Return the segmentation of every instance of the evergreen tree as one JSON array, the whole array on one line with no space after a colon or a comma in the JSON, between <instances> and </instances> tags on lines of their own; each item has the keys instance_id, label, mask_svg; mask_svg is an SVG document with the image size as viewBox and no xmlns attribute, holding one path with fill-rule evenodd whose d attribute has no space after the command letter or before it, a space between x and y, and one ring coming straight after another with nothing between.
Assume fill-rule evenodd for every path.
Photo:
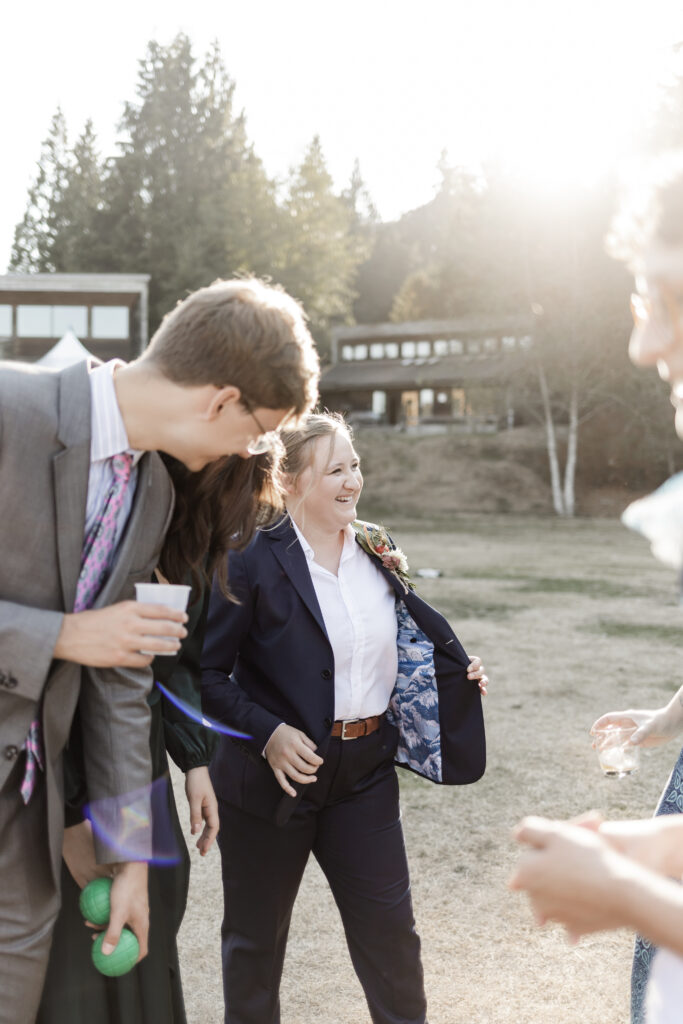
<instances>
[{"instance_id":1,"label":"evergreen tree","mask_svg":"<svg viewBox=\"0 0 683 1024\"><path fill-rule=\"evenodd\" d=\"M16 227L9 269L25 272L48 272L56 270L53 255L54 246L62 226L58 212L65 189L68 165L68 146L66 121L59 107L52 119L47 137L42 143L36 178L30 187L26 211L22 220Z\"/></svg>"},{"instance_id":2,"label":"evergreen tree","mask_svg":"<svg viewBox=\"0 0 683 1024\"><path fill-rule=\"evenodd\" d=\"M311 326L323 355L328 352L330 326L334 323L352 323L352 306L355 295L355 280L358 265L365 250L360 231L359 217L352 192L340 197L334 193L332 179L326 166L319 137L315 136L300 165L292 172L284 205L284 220L277 278L289 291L302 301L311 321Z\"/></svg>"}]
</instances>

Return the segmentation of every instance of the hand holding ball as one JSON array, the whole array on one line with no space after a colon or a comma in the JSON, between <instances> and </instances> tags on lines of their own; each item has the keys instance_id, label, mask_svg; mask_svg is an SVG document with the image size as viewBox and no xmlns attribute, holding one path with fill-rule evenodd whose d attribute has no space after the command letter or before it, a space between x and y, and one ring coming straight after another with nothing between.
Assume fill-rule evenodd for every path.
<instances>
[{"instance_id":1,"label":"hand holding ball","mask_svg":"<svg viewBox=\"0 0 683 1024\"><path fill-rule=\"evenodd\" d=\"M92 960L96 969L106 976L117 977L126 973L136 964L139 954L139 943L134 933L123 927L117 947L107 956L101 951L105 933L100 934L94 942L92 949ZM110 878L97 878L91 882L82 890L79 900L79 908L84 918L94 924L103 926L108 923L110 915L110 897L112 882Z\"/></svg>"},{"instance_id":2,"label":"hand holding ball","mask_svg":"<svg viewBox=\"0 0 683 1024\"><path fill-rule=\"evenodd\" d=\"M93 944L92 953L92 961L97 970L108 977L118 977L130 971L137 961L139 954L139 943L134 933L127 928L123 928L117 946L110 954L105 955L101 949L104 938L104 933L100 934Z\"/></svg>"}]
</instances>

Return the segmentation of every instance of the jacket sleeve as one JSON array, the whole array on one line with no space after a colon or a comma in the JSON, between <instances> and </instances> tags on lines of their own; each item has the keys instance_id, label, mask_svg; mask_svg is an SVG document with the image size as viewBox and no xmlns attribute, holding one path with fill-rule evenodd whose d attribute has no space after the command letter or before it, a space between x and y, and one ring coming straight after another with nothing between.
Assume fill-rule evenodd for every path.
<instances>
[{"instance_id":1,"label":"jacket sleeve","mask_svg":"<svg viewBox=\"0 0 683 1024\"><path fill-rule=\"evenodd\" d=\"M258 598L258 587L250 582L244 553L233 552L230 556L229 570L230 588L239 603L228 601L214 584L210 600L205 641L201 659L202 677L202 708L207 715L248 735L255 750L260 754L264 749L272 733L282 720L252 700L236 680L234 669L242 647L253 625L255 603Z\"/></svg>"},{"instance_id":2,"label":"jacket sleeve","mask_svg":"<svg viewBox=\"0 0 683 1024\"><path fill-rule=\"evenodd\" d=\"M201 716L201 677L200 660L205 631L210 592L207 586L189 609L188 635L183 642L179 657L172 667L167 679L163 678L163 665L159 671L154 663L155 679L161 681L172 694L194 709ZM196 767L208 765L217 746L218 738L216 733L192 719L163 695L160 695L165 744L168 753L178 767L185 773Z\"/></svg>"}]
</instances>

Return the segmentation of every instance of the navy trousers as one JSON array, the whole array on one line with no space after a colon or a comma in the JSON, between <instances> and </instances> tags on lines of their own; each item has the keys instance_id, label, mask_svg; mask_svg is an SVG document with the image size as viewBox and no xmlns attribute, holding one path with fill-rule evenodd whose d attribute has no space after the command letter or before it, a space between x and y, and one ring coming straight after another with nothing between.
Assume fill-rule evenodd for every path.
<instances>
[{"instance_id":1,"label":"navy trousers","mask_svg":"<svg viewBox=\"0 0 683 1024\"><path fill-rule=\"evenodd\" d=\"M419 938L415 930L407 862L400 819L398 782L393 762L397 733L386 721L378 732L350 741L332 738L316 783L310 783L289 822L283 828L219 800L221 827L218 840L221 852L225 908L222 937L225 1024L280 1024L279 989L292 910L309 855L312 851L325 874L339 909L353 965L363 988L374 1024L426 1024L426 1005Z\"/></svg>"}]
</instances>

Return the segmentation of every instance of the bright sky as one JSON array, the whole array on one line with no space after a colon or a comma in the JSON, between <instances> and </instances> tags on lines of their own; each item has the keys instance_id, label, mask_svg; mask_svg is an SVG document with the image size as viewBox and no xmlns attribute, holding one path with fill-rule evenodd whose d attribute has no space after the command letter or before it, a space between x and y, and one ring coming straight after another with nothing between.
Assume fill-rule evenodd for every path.
<instances>
[{"instance_id":1,"label":"bright sky","mask_svg":"<svg viewBox=\"0 0 683 1024\"><path fill-rule=\"evenodd\" d=\"M62 107L73 139L91 116L104 153L115 152L115 126L126 100L133 100L138 62L151 38L167 44L179 30L188 33L199 56L218 38L229 73L237 85L237 105L246 112L249 135L270 174L282 176L300 159L313 134L320 134L330 170L340 188L348 181L355 157L382 217L388 220L430 199L438 179L436 165L443 148L455 164L502 156L540 182L560 184L594 173L627 152L650 115L660 81L672 64L672 45L683 40L683 4L678 0L426 0L410 4L402 0L262 0L252 3L216 0L121 0L102 6L80 0L33 0L5 14L0 75L3 114L0 222L0 269L7 265L16 221L21 220L40 147L58 103Z\"/></svg>"}]
</instances>

